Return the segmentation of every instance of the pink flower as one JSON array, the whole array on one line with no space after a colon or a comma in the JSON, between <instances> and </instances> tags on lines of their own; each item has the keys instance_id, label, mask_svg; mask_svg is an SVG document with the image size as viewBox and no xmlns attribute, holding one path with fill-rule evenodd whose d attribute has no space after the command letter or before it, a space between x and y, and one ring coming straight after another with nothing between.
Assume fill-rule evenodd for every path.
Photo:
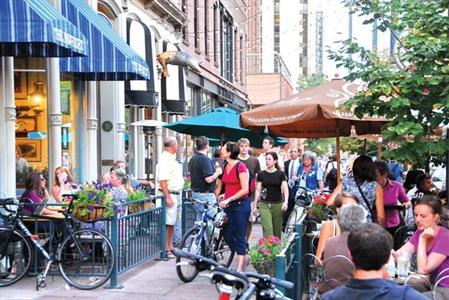
<instances>
[{"instance_id":1,"label":"pink flower","mask_svg":"<svg viewBox=\"0 0 449 300\"><path fill-rule=\"evenodd\" d=\"M424 88L422 91L423 95L429 95L430 91L428 88Z\"/></svg>"}]
</instances>

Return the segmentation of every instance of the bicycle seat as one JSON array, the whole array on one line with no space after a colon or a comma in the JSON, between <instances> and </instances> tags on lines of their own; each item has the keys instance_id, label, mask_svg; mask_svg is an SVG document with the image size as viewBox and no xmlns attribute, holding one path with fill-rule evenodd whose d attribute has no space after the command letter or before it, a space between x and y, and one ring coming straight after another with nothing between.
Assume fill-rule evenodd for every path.
<instances>
[{"instance_id":1,"label":"bicycle seat","mask_svg":"<svg viewBox=\"0 0 449 300\"><path fill-rule=\"evenodd\" d=\"M230 286L235 287L237 290L242 291L247 290L249 283L247 276L242 273L235 271L230 270L224 267L219 266L214 268L211 272L211 282L215 284L215 283L219 283Z\"/></svg>"}]
</instances>

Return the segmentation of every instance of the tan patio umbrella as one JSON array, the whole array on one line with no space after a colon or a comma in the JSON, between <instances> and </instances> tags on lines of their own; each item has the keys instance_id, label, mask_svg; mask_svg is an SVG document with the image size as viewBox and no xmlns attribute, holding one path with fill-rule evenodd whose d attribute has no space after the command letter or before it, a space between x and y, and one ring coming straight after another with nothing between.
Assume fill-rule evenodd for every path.
<instances>
[{"instance_id":1,"label":"tan patio umbrella","mask_svg":"<svg viewBox=\"0 0 449 300\"><path fill-rule=\"evenodd\" d=\"M240 114L240 121L242 126L255 130L264 128L268 128L269 133L279 136L301 138L314 138L337 137L337 164L338 174L340 174L340 147L339 136L351 136L351 129L354 128L357 135L374 134L380 133L382 126L388 121L380 117L368 117L361 119L357 118L352 112L342 109L341 105L359 92L359 85L347 82L341 79L335 79L320 86L305 90L288 98L273 102Z\"/></svg>"}]
</instances>

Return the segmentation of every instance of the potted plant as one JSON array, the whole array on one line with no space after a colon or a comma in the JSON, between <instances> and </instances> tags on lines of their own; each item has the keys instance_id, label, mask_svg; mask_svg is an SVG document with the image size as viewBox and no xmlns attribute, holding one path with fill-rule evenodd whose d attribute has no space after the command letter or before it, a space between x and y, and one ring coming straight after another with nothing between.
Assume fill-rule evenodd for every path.
<instances>
[{"instance_id":1,"label":"potted plant","mask_svg":"<svg viewBox=\"0 0 449 300\"><path fill-rule=\"evenodd\" d=\"M318 222L320 222L328 219L329 210L327 207L327 202L330 196L329 194L322 194L313 199L313 202L311 207L309 208L308 213L309 217L310 217Z\"/></svg>"},{"instance_id":2,"label":"potted plant","mask_svg":"<svg viewBox=\"0 0 449 300\"><path fill-rule=\"evenodd\" d=\"M250 259L253 266L254 266L258 273L267 274L271 276L275 276L275 268L276 256L281 252L283 244L280 238L273 236L268 237L259 239L258 243L250 249Z\"/></svg>"},{"instance_id":3,"label":"potted plant","mask_svg":"<svg viewBox=\"0 0 449 300\"><path fill-rule=\"evenodd\" d=\"M148 197L145 192L140 190L136 190L129 194L127 200L129 202L135 202L140 201L138 203L130 205L129 208L130 213L135 213L143 210L150 209L153 207L152 202L148 201L141 201L142 200L149 198Z\"/></svg>"},{"instance_id":4,"label":"potted plant","mask_svg":"<svg viewBox=\"0 0 449 300\"><path fill-rule=\"evenodd\" d=\"M73 201L73 211L76 218L82 221L93 221L99 219L113 217L114 215L113 198L110 185L107 185L93 182L84 186L80 186L79 190L75 194L76 196Z\"/></svg>"}]
</instances>

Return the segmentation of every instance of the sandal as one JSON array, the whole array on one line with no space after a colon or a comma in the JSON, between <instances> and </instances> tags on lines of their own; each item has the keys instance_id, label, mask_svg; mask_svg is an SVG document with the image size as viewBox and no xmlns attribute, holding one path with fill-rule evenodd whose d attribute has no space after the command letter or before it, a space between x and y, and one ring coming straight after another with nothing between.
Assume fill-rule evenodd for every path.
<instances>
[{"instance_id":1,"label":"sandal","mask_svg":"<svg viewBox=\"0 0 449 300\"><path fill-rule=\"evenodd\" d=\"M170 250L166 250L166 254L165 252L166 256L166 258L169 259L174 259L175 257L171 252Z\"/></svg>"}]
</instances>

